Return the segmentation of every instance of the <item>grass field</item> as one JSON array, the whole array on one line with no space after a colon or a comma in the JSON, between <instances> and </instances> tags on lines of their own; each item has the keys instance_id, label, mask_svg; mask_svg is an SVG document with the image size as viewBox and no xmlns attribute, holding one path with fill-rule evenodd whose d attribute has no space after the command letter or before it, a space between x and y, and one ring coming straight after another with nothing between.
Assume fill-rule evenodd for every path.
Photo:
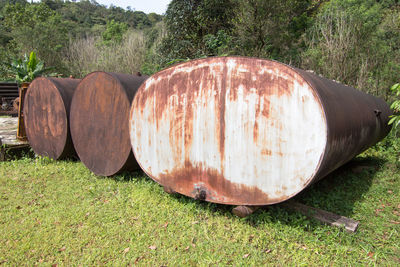
<instances>
[{"instance_id":1,"label":"grass field","mask_svg":"<svg viewBox=\"0 0 400 267\"><path fill-rule=\"evenodd\" d=\"M196 201L183 196L174 196L166 194L159 185L152 181L141 172L127 173L110 178L99 177L92 174L80 162L68 161L56 161L40 158L26 158L0 164L0 265L109 265L177 266L212 265L322 265L377 265L400 266L400 169L398 162L400 148L394 146L390 141L369 150L325 179L295 197L297 201L361 221L359 228L354 235L339 229L324 225L277 205L267 207L244 219L238 218L231 214L232 207ZM358 166L370 166L365 169Z\"/></svg>"}]
</instances>

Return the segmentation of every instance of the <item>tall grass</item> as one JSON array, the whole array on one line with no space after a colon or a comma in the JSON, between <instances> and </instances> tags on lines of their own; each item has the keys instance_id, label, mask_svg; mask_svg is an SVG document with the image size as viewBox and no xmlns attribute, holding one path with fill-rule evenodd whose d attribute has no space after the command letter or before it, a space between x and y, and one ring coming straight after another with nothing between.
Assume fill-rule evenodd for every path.
<instances>
[{"instance_id":1,"label":"tall grass","mask_svg":"<svg viewBox=\"0 0 400 267\"><path fill-rule=\"evenodd\" d=\"M101 37L93 36L89 36L79 39L71 40L65 54L65 62L69 72L73 77L80 78L91 72L96 71L105 71L132 74L136 74L140 69L144 61L146 52L145 39L143 33L144 32L133 30L126 33L120 43L116 42L107 45L103 43Z\"/></svg>"}]
</instances>

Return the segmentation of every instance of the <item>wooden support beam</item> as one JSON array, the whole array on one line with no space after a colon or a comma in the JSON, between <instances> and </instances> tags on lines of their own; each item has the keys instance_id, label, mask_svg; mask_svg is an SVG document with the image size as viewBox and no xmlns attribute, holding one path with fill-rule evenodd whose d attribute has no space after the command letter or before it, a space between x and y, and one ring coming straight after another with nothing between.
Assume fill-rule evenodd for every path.
<instances>
[{"instance_id":1,"label":"wooden support beam","mask_svg":"<svg viewBox=\"0 0 400 267\"><path fill-rule=\"evenodd\" d=\"M359 222L352 219L342 216L326 211L316 208L312 207L293 201L287 201L280 204L283 206L301 213L306 216L335 227L344 227L346 231L354 233L358 229Z\"/></svg>"},{"instance_id":2,"label":"wooden support beam","mask_svg":"<svg viewBox=\"0 0 400 267\"><path fill-rule=\"evenodd\" d=\"M4 148L0 137L0 162L3 161L5 161L5 153Z\"/></svg>"}]
</instances>

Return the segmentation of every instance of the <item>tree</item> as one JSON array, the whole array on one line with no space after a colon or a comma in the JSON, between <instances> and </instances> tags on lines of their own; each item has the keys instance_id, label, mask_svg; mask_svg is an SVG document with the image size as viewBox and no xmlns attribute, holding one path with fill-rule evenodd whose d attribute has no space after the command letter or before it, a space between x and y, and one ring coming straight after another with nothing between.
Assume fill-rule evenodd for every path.
<instances>
[{"instance_id":1,"label":"tree","mask_svg":"<svg viewBox=\"0 0 400 267\"><path fill-rule=\"evenodd\" d=\"M53 11L46 5L42 3L40 4L29 5L17 3L18 4L7 4L4 8L4 25L12 30L14 30L22 26L28 26L33 27L39 22L43 22L47 20L51 16L55 15L54 11Z\"/></svg>"},{"instance_id":2,"label":"tree","mask_svg":"<svg viewBox=\"0 0 400 267\"><path fill-rule=\"evenodd\" d=\"M47 5L50 9L55 10L61 9L64 5L64 1L60 0L42 0L41 2Z\"/></svg>"},{"instance_id":3,"label":"tree","mask_svg":"<svg viewBox=\"0 0 400 267\"><path fill-rule=\"evenodd\" d=\"M131 26L137 29L143 29L147 27L150 27L152 24L148 17L144 12L140 11L133 11L132 14L130 21L131 22Z\"/></svg>"},{"instance_id":4,"label":"tree","mask_svg":"<svg viewBox=\"0 0 400 267\"><path fill-rule=\"evenodd\" d=\"M27 4L27 1L25 0L0 0L0 10L5 6L8 4L13 5L17 4L21 4L23 5Z\"/></svg>"},{"instance_id":5,"label":"tree","mask_svg":"<svg viewBox=\"0 0 400 267\"><path fill-rule=\"evenodd\" d=\"M234 6L234 0L203 0L199 1L193 0L173 0L169 5L165 17L165 24L167 33L167 37L163 40L160 49L161 54L165 57L167 61L179 58L194 58L206 55L212 55L214 51L209 50L206 42L210 40L211 35L215 36L220 31L227 33L231 32Z\"/></svg>"},{"instance_id":6,"label":"tree","mask_svg":"<svg viewBox=\"0 0 400 267\"><path fill-rule=\"evenodd\" d=\"M107 45L108 45L114 42L119 44L122 40L124 34L128 29L128 28L127 24L119 22L114 22L116 21L112 20L108 22L107 21L106 30L102 33L103 43Z\"/></svg>"},{"instance_id":7,"label":"tree","mask_svg":"<svg viewBox=\"0 0 400 267\"><path fill-rule=\"evenodd\" d=\"M149 13L147 16L151 23L151 25L154 25L152 26L157 25L155 24L159 22L162 21L163 17L164 16L154 13Z\"/></svg>"},{"instance_id":8,"label":"tree","mask_svg":"<svg viewBox=\"0 0 400 267\"><path fill-rule=\"evenodd\" d=\"M295 58L301 45L300 37L305 31L311 21L310 14L314 9L320 5L323 1L312 1L308 0L304 1L294 0L283 1L277 0L237 0L238 6L235 13L234 26L234 35L236 38L236 53L241 55L263 57L269 57L283 61Z\"/></svg>"},{"instance_id":9,"label":"tree","mask_svg":"<svg viewBox=\"0 0 400 267\"><path fill-rule=\"evenodd\" d=\"M20 4L12 5L5 5L4 12L5 15L3 23L12 39L8 44L9 49L13 49L18 51L23 54L32 51L37 51L38 55L47 63L54 66L58 66L58 70L62 70L62 55L60 53L67 43L69 38L68 34L70 31L70 25L66 22L62 20L61 16L51 9L45 3L31 4L24 5Z\"/></svg>"}]
</instances>

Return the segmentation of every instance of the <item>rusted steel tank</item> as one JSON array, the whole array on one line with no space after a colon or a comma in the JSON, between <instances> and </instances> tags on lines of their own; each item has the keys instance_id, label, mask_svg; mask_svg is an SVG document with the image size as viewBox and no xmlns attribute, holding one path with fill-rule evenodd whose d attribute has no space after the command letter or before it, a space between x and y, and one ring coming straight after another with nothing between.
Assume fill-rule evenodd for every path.
<instances>
[{"instance_id":1,"label":"rusted steel tank","mask_svg":"<svg viewBox=\"0 0 400 267\"><path fill-rule=\"evenodd\" d=\"M26 134L30 145L36 154L54 159L59 159L67 157L72 157L76 155L71 139L69 117L71 100L74 91L80 80L68 78L49 78L41 77L36 79L30 84L24 99L24 105L23 110Z\"/></svg>"},{"instance_id":2,"label":"rusted steel tank","mask_svg":"<svg viewBox=\"0 0 400 267\"><path fill-rule=\"evenodd\" d=\"M146 80L147 76L135 76L124 74L101 72L93 72L88 75L80 82L72 99L70 119L71 119L71 130L72 138L75 148L80 159L86 166L90 170L97 175L110 176L124 170L131 170L139 168L134 158L130 144L129 129L129 117L130 105L135 93L141 84Z\"/></svg>"},{"instance_id":3,"label":"rusted steel tank","mask_svg":"<svg viewBox=\"0 0 400 267\"><path fill-rule=\"evenodd\" d=\"M130 132L132 148L139 164L148 175L167 189L195 198L218 203L240 205L268 205L284 201L296 195L313 182L325 176L383 138L391 129L386 125L391 112L387 104L382 100L352 88L278 62L254 58L234 57L215 57L188 62L166 69L150 77L139 89L132 104L130 116Z\"/></svg>"}]
</instances>

